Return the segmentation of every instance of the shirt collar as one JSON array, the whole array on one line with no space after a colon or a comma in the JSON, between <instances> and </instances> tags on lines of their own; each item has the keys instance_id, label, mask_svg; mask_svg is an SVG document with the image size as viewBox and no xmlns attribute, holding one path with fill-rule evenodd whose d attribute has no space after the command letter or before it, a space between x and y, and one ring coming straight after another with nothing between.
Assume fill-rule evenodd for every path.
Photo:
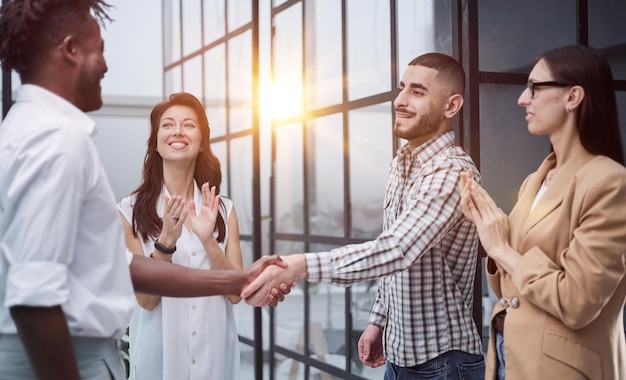
<instances>
[{"instance_id":1,"label":"shirt collar","mask_svg":"<svg viewBox=\"0 0 626 380\"><path fill-rule=\"evenodd\" d=\"M75 123L86 131L91 136L95 136L97 131L95 122L85 113L63 98L44 88L33 84L22 84L18 90L16 103L27 102L48 108L71 119Z\"/></svg>"},{"instance_id":2,"label":"shirt collar","mask_svg":"<svg viewBox=\"0 0 626 380\"><path fill-rule=\"evenodd\" d=\"M201 210L202 204L202 193L200 188L194 178L194 193L193 195L196 208L196 213L199 214ZM165 207L165 202L162 196L160 196L157 202L157 206L158 214L162 217L163 211ZM167 188L163 182L162 189L162 194L166 195L170 199L172 195L169 192Z\"/></svg>"},{"instance_id":3,"label":"shirt collar","mask_svg":"<svg viewBox=\"0 0 626 380\"><path fill-rule=\"evenodd\" d=\"M407 144L398 149L397 153L398 159L405 159L408 154L412 160L417 160L420 162L426 162L430 160L444 149L455 144L455 134L454 130L449 130L435 137L423 144L417 147L411 151L411 147Z\"/></svg>"}]
</instances>

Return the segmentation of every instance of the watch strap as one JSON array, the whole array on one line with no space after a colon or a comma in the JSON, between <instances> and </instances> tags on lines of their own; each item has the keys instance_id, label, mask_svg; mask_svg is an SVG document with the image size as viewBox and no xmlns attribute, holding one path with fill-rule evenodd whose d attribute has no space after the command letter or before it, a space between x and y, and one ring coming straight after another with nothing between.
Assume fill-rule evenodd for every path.
<instances>
[{"instance_id":1,"label":"watch strap","mask_svg":"<svg viewBox=\"0 0 626 380\"><path fill-rule=\"evenodd\" d=\"M154 248L157 249L164 254L168 254L169 255L173 254L176 250L176 246L175 246L172 248L168 248L156 240L154 243Z\"/></svg>"}]
</instances>

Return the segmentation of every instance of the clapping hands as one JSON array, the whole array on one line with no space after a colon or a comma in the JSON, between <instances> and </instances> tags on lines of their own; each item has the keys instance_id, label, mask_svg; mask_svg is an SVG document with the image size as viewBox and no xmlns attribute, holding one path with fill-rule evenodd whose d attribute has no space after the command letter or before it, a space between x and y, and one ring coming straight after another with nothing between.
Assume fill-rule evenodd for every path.
<instances>
[{"instance_id":1,"label":"clapping hands","mask_svg":"<svg viewBox=\"0 0 626 380\"><path fill-rule=\"evenodd\" d=\"M196 205L193 199L185 203L180 195L174 195L170 197L163 195L163 198L166 203L162 220L163 225L161 233L158 240L167 247L174 246L181 235L184 223L189 218L191 229L203 243L212 238L219 212L219 195L216 195L216 188L206 183L201 187L202 197L202 205L199 214L196 213Z\"/></svg>"},{"instance_id":2,"label":"clapping hands","mask_svg":"<svg viewBox=\"0 0 626 380\"><path fill-rule=\"evenodd\" d=\"M519 258L519 253L515 252L510 246L509 241L509 227L508 216L498 207L493 199L489 195L474 179L472 169L461 173L461 205L464 215L476 224L478 234L482 245L488 255L494 259L500 264L510 273L516 265Z\"/></svg>"},{"instance_id":3,"label":"clapping hands","mask_svg":"<svg viewBox=\"0 0 626 380\"><path fill-rule=\"evenodd\" d=\"M189 200L187 210L189 215L191 228L194 233L204 244L213 237L215 229L217 217L219 214L219 206L220 202L219 195L216 194L216 187L206 183L203 184L201 189L202 197L202 205L199 214L196 214L196 205L193 200Z\"/></svg>"},{"instance_id":4,"label":"clapping hands","mask_svg":"<svg viewBox=\"0 0 626 380\"><path fill-rule=\"evenodd\" d=\"M188 212L181 196L177 195L170 197L163 195L163 199L165 202L165 206L162 221L162 229L158 241L166 247L171 247L175 246L176 242L181 235L182 231L182 227L188 215Z\"/></svg>"}]
</instances>

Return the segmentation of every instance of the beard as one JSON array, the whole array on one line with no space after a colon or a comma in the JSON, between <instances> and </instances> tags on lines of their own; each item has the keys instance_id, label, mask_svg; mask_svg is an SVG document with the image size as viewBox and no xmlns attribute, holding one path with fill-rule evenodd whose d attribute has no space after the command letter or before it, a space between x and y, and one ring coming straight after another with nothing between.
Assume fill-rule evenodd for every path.
<instances>
[{"instance_id":1,"label":"beard","mask_svg":"<svg viewBox=\"0 0 626 380\"><path fill-rule=\"evenodd\" d=\"M94 111L100 109L102 105L101 86L101 79L102 75L94 70L81 69L78 85L78 90L81 96L81 104L78 108L85 112Z\"/></svg>"},{"instance_id":2,"label":"beard","mask_svg":"<svg viewBox=\"0 0 626 380\"><path fill-rule=\"evenodd\" d=\"M405 140L409 141L430 135L438 129L441 122L442 116L430 111L429 113L422 115L416 119L414 123L405 128L402 127L402 123L396 119L393 130L394 135Z\"/></svg>"}]
</instances>

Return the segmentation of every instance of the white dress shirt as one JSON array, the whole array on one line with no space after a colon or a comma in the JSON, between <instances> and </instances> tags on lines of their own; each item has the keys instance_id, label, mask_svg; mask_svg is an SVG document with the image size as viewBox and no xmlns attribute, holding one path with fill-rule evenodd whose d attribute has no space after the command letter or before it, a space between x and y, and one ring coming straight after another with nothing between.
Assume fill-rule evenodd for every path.
<instances>
[{"instance_id":1,"label":"white dress shirt","mask_svg":"<svg viewBox=\"0 0 626 380\"><path fill-rule=\"evenodd\" d=\"M40 87L32 85L24 85L19 89L17 99L0 128L0 334L17 333L16 327L9 313L9 308L17 305L39 307L61 305L72 336L121 338L130 318L134 302L133 290L126 258L122 228L115 206L115 199L94 143L95 123L86 115L67 101Z\"/></svg>"}]
</instances>

